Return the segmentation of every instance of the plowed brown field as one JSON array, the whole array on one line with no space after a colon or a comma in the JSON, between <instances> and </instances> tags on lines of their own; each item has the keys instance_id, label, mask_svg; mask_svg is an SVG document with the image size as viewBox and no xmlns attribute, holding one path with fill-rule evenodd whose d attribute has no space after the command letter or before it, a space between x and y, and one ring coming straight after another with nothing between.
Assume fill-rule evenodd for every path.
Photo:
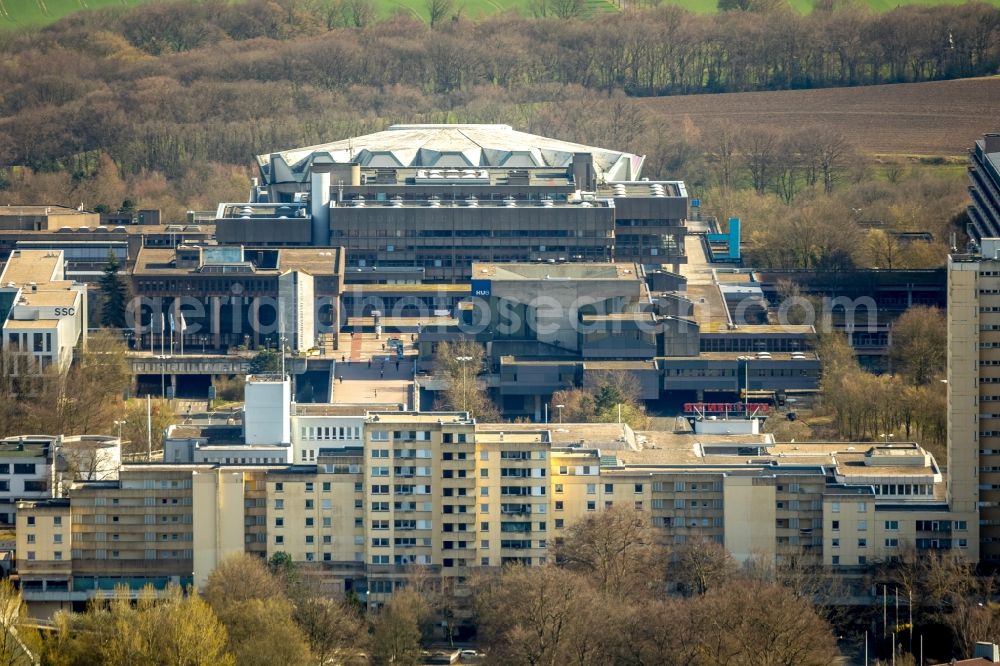
<instances>
[{"instance_id":1,"label":"plowed brown field","mask_svg":"<svg viewBox=\"0 0 1000 666\"><path fill-rule=\"evenodd\" d=\"M825 123L839 130L867 153L892 155L963 156L975 140L987 132L1000 131L1000 76L994 77L922 83L822 89L679 96L642 99L648 111L663 115L666 122L677 123L687 116L696 127L706 132L716 121L727 119L735 123L784 129L796 129Z\"/></svg>"}]
</instances>

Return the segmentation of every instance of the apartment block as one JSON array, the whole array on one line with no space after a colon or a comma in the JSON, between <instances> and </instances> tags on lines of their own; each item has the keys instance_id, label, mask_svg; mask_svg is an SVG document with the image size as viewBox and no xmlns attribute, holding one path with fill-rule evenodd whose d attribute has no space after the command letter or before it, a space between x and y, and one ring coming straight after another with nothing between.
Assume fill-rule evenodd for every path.
<instances>
[{"instance_id":1,"label":"apartment block","mask_svg":"<svg viewBox=\"0 0 1000 666\"><path fill-rule=\"evenodd\" d=\"M623 424L477 424L462 412L367 411L361 427L361 439L324 440L312 462L268 465L170 464L125 465L118 481L77 482L68 491L68 500L21 502L18 507L18 565L29 602L81 603L122 583L135 589L147 582L159 588L172 581L200 587L220 560L232 553L289 554L315 585L331 594L353 592L375 607L415 576L433 576L456 588L477 568L545 564L576 522L618 505L644 512L668 545L704 539L724 545L737 560L806 561L857 574L872 563L915 553L950 550L975 558L978 544L974 512L959 512L949 507L945 479L932 455L915 444L781 443L734 420L726 433L635 431ZM60 556L40 548L66 544ZM56 542L55 531L67 524L72 528Z\"/></svg>"},{"instance_id":2,"label":"apartment block","mask_svg":"<svg viewBox=\"0 0 1000 666\"><path fill-rule=\"evenodd\" d=\"M948 263L948 445L949 467L948 489L950 506L955 510L967 513L978 512L977 529L981 560L988 562L1000 562L1000 255L1000 239L983 237L978 252L950 255Z\"/></svg>"},{"instance_id":3,"label":"apartment block","mask_svg":"<svg viewBox=\"0 0 1000 666\"><path fill-rule=\"evenodd\" d=\"M136 464L123 466L117 481L84 481L71 484L67 498L19 501L17 505L18 575L26 601L50 612L62 608L83 608L89 599L106 595L122 584L134 592L147 584L161 590L170 583L201 586L222 559L237 552L264 552L256 535L262 532L256 517L263 514L262 468L223 468L217 465Z\"/></svg>"}]
</instances>

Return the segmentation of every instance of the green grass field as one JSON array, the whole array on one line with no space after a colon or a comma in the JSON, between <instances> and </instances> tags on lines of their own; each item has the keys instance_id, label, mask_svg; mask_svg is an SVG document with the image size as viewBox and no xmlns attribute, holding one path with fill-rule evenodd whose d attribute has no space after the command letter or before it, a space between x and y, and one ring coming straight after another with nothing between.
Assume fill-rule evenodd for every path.
<instances>
[{"instance_id":1,"label":"green grass field","mask_svg":"<svg viewBox=\"0 0 1000 666\"><path fill-rule=\"evenodd\" d=\"M82 10L136 5L149 0L0 0L0 30L14 30L45 25L69 14ZM473 19L512 10L527 14L530 0L456 0L456 8L460 8L463 16ZM376 0L381 16L389 16L400 11L409 13L423 20L427 20L424 0ZM927 5L950 4L961 4L966 0L867 0L868 4L877 11L887 11L901 4L920 4ZM698 13L712 13L716 11L717 0L663 0L669 4L674 4ZM586 16L591 16L618 11L618 4L612 0L586 0L587 7ZM789 0L793 7L804 13L811 11L813 0ZM992 4L1000 6L1000 0L986 0Z\"/></svg>"}]
</instances>

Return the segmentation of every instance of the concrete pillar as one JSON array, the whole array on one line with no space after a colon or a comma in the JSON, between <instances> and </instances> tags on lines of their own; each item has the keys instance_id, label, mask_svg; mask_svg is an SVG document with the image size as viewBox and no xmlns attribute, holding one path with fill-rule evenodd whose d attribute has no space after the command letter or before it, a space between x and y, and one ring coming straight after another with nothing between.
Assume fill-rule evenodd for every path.
<instances>
[{"instance_id":1,"label":"concrete pillar","mask_svg":"<svg viewBox=\"0 0 1000 666\"><path fill-rule=\"evenodd\" d=\"M211 322L212 344L214 348L218 349L221 345L221 298L213 295L210 299L211 315L210 313Z\"/></svg>"},{"instance_id":2,"label":"concrete pillar","mask_svg":"<svg viewBox=\"0 0 1000 666\"><path fill-rule=\"evenodd\" d=\"M536 422L540 422L542 419L542 402L541 395L534 395L534 411L533 420Z\"/></svg>"}]
</instances>

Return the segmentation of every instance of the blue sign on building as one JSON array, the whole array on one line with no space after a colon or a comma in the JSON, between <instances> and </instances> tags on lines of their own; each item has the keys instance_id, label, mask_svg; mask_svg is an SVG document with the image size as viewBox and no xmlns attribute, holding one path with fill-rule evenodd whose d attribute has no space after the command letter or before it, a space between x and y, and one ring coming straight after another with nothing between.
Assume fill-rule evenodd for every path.
<instances>
[{"instance_id":1,"label":"blue sign on building","mask_svg":"<svg viewBox=\"0 0 1000 666\"><path fill-rule=\"evenodd\" d=\"M690 205L695 208L700 207L700 199L691 199Z\"/></svg>"},{"instance_id":2,"label":"blue sign on building","mask_svg":"<svg viewBox=\"0 0 1000 666\"><path fill-rule=\"evenodd\" d=\"M477 280L473 279L471 282L471 292L473 296L480 297L487 297L491 296L491 280Z\"/></svg>"}]
</instances>

